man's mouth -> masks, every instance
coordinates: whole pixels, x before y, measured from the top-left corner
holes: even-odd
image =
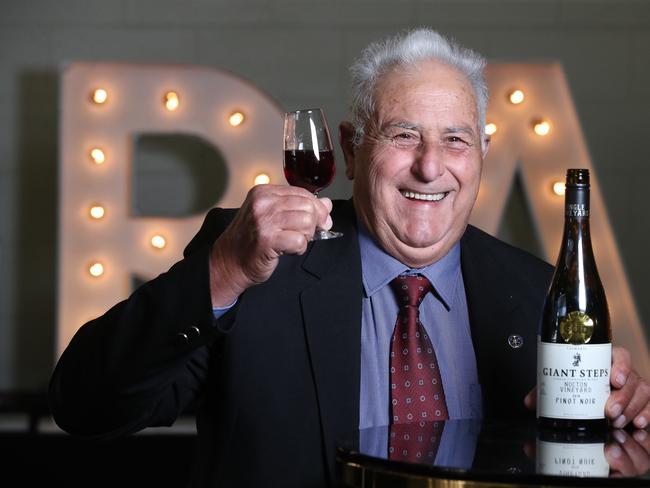
[[[436,202],[441,200],[450,192],[430,193],[422,193],[410,191],[402,190],[399,192],[408,199],[424,201],[431,201]]]

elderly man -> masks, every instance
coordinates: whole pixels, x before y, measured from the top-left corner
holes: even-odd
[[[106,437],[134,432],[148,426],[171,425],[191,401],[198,401],[198,457],[194,477],[195,486],[245,486],[250,485],[321,486],[332,482],[335,442],[358,428],[419,420],[532,415],[530,390],[535,386],[536,329],[552,270],[551,266],[466,224],[478,193],[482,162],[489,146],[483,128],[487,99],[482,58],[429,30],[418,30],[371,45],[353,67],[353,122],[339,126],[347,177],[354,180],[353,200],[335,203],[291,186],[258,186],[251,190],[239,211],[215,209],[208,214],[201,229],[187,247],[184,259],[77,332],[58,364],[51,381],[52,411],[60,427],[74,434]],[[612,374],[614,391],[607,404],[607,414],[619,426],[632,420],[641,428],[650,414],[647,386],[630,368],[629,357],[617,349]],[[421,313],[407,317],[399,315],[402,289],[424,291],[414,299]],[[316,227],[331,228],[333,220],[344,237],[328,241],[309,242]],[[398,327],[412,320],[417,328],[416,339]],[[411,345],[426,360],[405,358]],[[413,398],[403,393],[402,382],[418,390]]]

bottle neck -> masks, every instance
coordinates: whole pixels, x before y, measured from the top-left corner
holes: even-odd
[[[556,266],[564,272],[574,274],[577,278],[576,282],[581,290],[586,286],[586,273],[595,268],[595,264],[590,236],[589,219],[589,186],[571,186],[567,186],[565,205],[565,218],[564,233],[560,255]]]
[[[567,186],[565,200],[565,216],[567,220],[572,219],[576,219],[580,220],[584,219],[588,221],[590,211],[589,190],[588,186]]]
[[[589,195],[589,190],[588,186],[568,186],[566,191],[565,206],[564,242],[567,238],[579,242],[581,246],[587,246],[591,252],[591,247],[589,225],[590,206]]]

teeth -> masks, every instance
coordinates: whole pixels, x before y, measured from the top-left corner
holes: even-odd
[[[402,195],[406,197],[406,198],[427,201],[439,201],[446,196],[447,192],[431,194],[423,193],[418,193],[410,191],[401,191]]]

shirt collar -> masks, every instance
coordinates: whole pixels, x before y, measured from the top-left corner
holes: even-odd
[[[397,276],[403,273],[416,274],[422,274],[428,279],[439,296],[445,308],[450,309],[454,295],[453,291],[460,273],[460,244],[456,243],[448,253],[438,261],[421,269],[411,269],[384,251],[359,221],[358,231],[362,268],[362,279],[366,297],[370,297],[389,283]]]

